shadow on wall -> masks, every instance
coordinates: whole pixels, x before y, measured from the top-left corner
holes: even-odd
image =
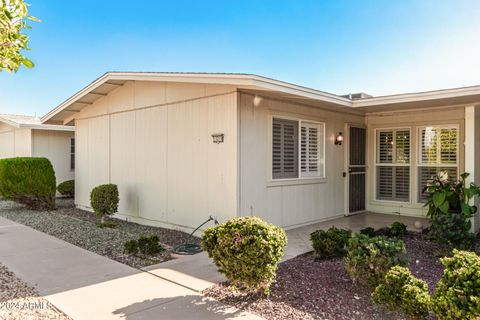
[[[242,311],[232,307],[226,306],[216,300],[206,297],[194,295],[188,295],[181,298],[176,297],[172,298],[159,298],[136,303],[114,311],[113,314],[118,315],[127,320],[156,319],[160,319],[207,320],[246,319],[252,319],[252,315],[246,314]]]

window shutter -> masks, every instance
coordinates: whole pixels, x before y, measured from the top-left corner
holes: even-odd
[[[457,130],[454,128],[449,128],[447,129],[441,129],[440,134],[440,162],[443,164],[457,164]]]
[[[378,139],[377,143],[378,149],[378,155],[377,162],[380,163],[393,163],[393,131],[380,131],[379,130],[377,139]]]
[[[376,198],[379,200],[391,200],[393,197],[393,171],[394,167],[388,166],[377,166],[377,184],[376,186],[377,194]]]
[[[437,163],[437,128],[428,127],[421,130],[421,162],[428,164],[433,163]]]
[[[317,124],[302,122],[301,129],[301,143],[300,152],[301,168],[302,176],[319,176],[323,175],[323,169],[321,161],[321,158],[323,158],[323,147],[321,144],[323,133],[322,126],[319,124]]]
[[[395,163],[402,164],[406,164],[410,162],[410,131],[408,130],[399,130],[395,132]]]
[[[410,173],[410,167],[402,166],[400,167],[395,167],[395,192],[394,197],[396,201],[404,201],[408,202],[409,200]]]
[[[298,122],[294,121],[274,118],[273,121],[272,144],[272,179],[290,178],[294,178],[298,177]]]
[[[406,166],[377,166],[377,184],[376,188],[377,192],[376,198],[379,200],[400,201],[409,202],[410,169],[410,167]]]

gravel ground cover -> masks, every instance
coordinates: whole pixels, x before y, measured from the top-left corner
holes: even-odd
[[[75,208],[71,199],[57,199],[57,209],[52,211],[37,211],[27,210],[22,206],[10,201],[0,201],[0,216],[25,225],[58,238],[75,245],[133,267],[139,268],[158,263],[171,259],[171,252],[172,246],[182,243],[189,235],[180,231],[156,227],[145,226],[113,218],[107,219],[116,223],[116,228],[100,228],[96,226],[97,219],[93,213]],[[145,257],[129,255],[123,252],[123,246],[125,241],[137,238],[141,235],[150,235],[155,233],[167,250],[157,255],[150,257]],[[199,243],[199,239],[194,237],[193,242]]]
[[[401,315],[386,311],[383,307],[375,305],[371,302],[369,289],[364,288],[354,285],[345,270],[343,258],[316,261],[311,253],[307,253],[280,264],[277,274],[277,280],[271,288],[271,295],[267,298],[249,296],[229,290],[226,283],[217,285],[206,290],[204,294],[227,304],[232,305],[259,315],[267,319],[300,319],[304,320],[313,319],[402,319]],[[409,257],[409,267],[414,275],[423,279],[429,284],[429,288],[433,292],[437,282],[440,278],[444,266],[439,261],[440,248],[434,243],[428,240],[425,235],[418,233],[410,233],[403,237]]]
[[[37,294],[34,288],[29,286],[10,271],[4,266],[0,264],[0,320],[24,320],[28,319],[45,320],[71,320],[71,318],[67,316],[43,298]]]

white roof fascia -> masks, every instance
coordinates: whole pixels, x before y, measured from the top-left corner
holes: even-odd
[[[150,81],[173,82],[203,83],[210,84],[219,84],[232,85],[244,88],[279,91],[285,93],[334,104],[345,107],[352,107],[351,100],[332,94],[276,80],[260,76],[244,74],[225,74],[181,73],[150,73],[110,72],[105,74],[66,100],[41,118],[41,123],[45,122],[87,94],[110,80],[125,81]]]
[[[367,107],[381,105],[402,103],[417,102],[442,99],[462,97],[472,95],[480,95],[480,86],[473,86],[471,87],[457,88],[414,93],[410,93],[393,95],[367,98],[357,100],[353,100],[353,107],[356,108]]]

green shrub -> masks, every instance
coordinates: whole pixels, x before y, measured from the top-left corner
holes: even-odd
[[[94,188],[93,189],[90,194],[90,200],[91,206],[96,214],[101,219],[100,223],[104,224],[106,215],[111,215],[117,212],[118,208],[119,198],[118,187],[114,184],[103,184],[105,185],[100,185]]]
[[[370,237],[372,237],[376,236],[376,233],[374,228],[370,227],[367,227],[362,229],[361,228],[360,233],[366,235]]]
[[[227,222],[208,229],[205,232],[202,241],[202,245],[219,269],[221,273],[225,274],[226,278],[230,281],[231,285],[241,290],[263,290],[264,294],[269,294],[269,288],[271,284],[275,279],[277,265],[283,254],[283,250],[287,242],[286,234],[284,230],[266,222],[256,217],[241,217],[232,219]]]
[[[397,265],[403,266],[407,265],[405,245],[403,241],[396,239],[391,239],[381,236],[371,238],[362,234],[355,234],[349,241],[347,247],[347,254],[345,259],[346,265],[346,269],[353,281],[361,285],[369,285],[373,288],[379,284],[387,272],[390,268]]]
[[[473,246],[475,240],[475,236],[471,231],[471,223],[470,219],[467,219],[461,214],[453,212],[448,212],[435,215],[430,219],[431,223],[429,231],[429,236],[438,243],[448,248],[469,249]]]
[[[480,319],[480,257],[473,252],[461,251],[453,249],[453,257],[445,257],[440,260],[445,267],[443,273],[432,299],[432,309],[438,319]]]
[[[74,180],[68,180],[61,183],[57,186],[57,191],[62,195],[66,197],[73,198],[75,194],[75,184]]]
[[[138,249],[142,254],[147,255],[154,255],[161,252],[165,250],[161,245],[159,241],[159,239],[157,235],[145,236],[141,235],[137,241],[138,245]]]
[[[342,229],[338,229],[332,226],[331,228],[326,231],[324,230],[318,230],[311,233],[310,237],[315,254],[319,258],[330,258],[344,255],[346,251],[345,252],[345,247],[348,241],[351,236],[351,231]]]
[[[413,276],[408,268],[397,266],[393,266],[386,274],[382,283],[377,286],[372,294],[373,301],[377,304],[382,304],[386,305],[388,309],[401,312],[410,318],[419,319],[424,319],[429,315],[430,297],[427,283]]]
[[[430,218],[430,235],[432,239],[447,247],[451,247],[459,249],[470,249],[475,239],[474,235],[470,232],[471,224],[470,220],[477,212],[477,207],[472,204],[472,200],[476,197],[480,195],[480,187],[473,182],[467,183],[468,173],[464,173],[460,175],[460,179],[456,181],[448,177],[448,173],[444,171],[436,175],[428,185],[423,190],[426,194],[426,202],[425,204],[428,208],[427,217]]]
[[[405,235],[407,232],[407,226],[404,224],[400,222],[393,222],[390,229],[390,232],[392,236],[397,237]]]
[[[139,249],[138,246],[138,241],[135,239],[131,239],[133,240],[129,240],[124,243],[124,252],[134,255],[138,254]]]
[[[48,159],[44,158],[9,158],[0,160],[0,195],[5,199],[14,201],[26,205],[28,208],[38,210],[49,210],[55,208],[55,200],[56,186],[55,173],[53,167]]]

